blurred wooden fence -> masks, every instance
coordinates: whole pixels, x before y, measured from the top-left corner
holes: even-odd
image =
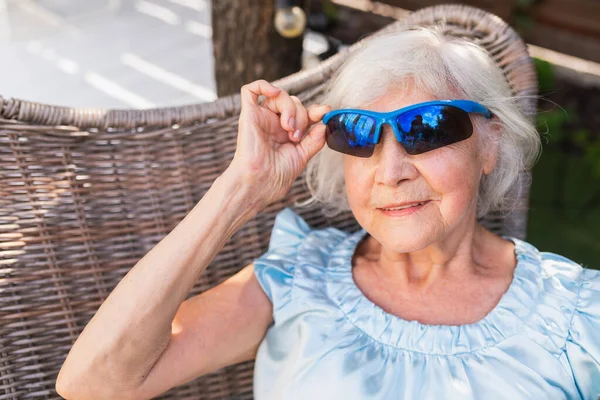
[[[522,36],[526,42],[542,47],[596,62],[600,62],[600,0],[469,0],[459,1],[437,0],[380,0],[376,2],[367,0],[332,0],[332,2],[341,5],[363,9],[369,9],[376,8],[381,5],[387,5],[407,10],[414,10],[436,4],[453,3],[460,3],[477,7],[492,12],[511,24]]]

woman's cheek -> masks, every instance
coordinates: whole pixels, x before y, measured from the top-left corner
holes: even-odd
[[[349,204],[351,208],[358,211],[360,208],[364,208],[369,207],[369,197],[371,192],[371,188],[364,176],[360,176],[359,174],[354,174],[351,172],[345,176],[348,177],[353,177],[350,179],[346,179],[346,193]]]
[[[369,182],[369,174],[362,164],[353,159],[349,160],[345,157],[344,164],[344,172],[345,176],[346,192],[349,203],[353,208],[366,207],[370,204],[368,204],[369,195],[371,191],[371,186]]]
[[[432,157],[423,161],[422,165],[418,169],[434,190],[439,193],[451,193],[457,191],[471,192],[479,176],[477,166],[477,158],[473,157],[474,151],[466,146],[460,146],[456,147],[449,146],[449,147],[440,149],[435,155],[436,151],[432,152]]]

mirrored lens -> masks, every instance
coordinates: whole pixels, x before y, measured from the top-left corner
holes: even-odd
[[[357,113],[345,113],[336,115],[329,120],[326,126],[327,128],[326,138],[328,146],[333,150],[343,153],[359,157],[369,157],[373,154],[374,144],[372,143],[376,128],[376,122],[373,118]]]
[[[470,119],[468,113],[456,107],[452,106],[437,105],[435,106],[426,106],[411,110],[398,116],[396,120],[397,126],[403,135],[403,145],[408,154],[414,155],[423,153],[467,139],[473,134],[473,127]]]

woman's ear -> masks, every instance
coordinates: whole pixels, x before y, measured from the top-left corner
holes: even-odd
[[[487,124],[488,134],[487,132],[488,137],[485,142],[483,156],[484,156],[482,170],[483,174],[488,175],[492,172],[496,165],[498,160],[498,156],[499,144],[503,130],[503,125],[495,115]]]

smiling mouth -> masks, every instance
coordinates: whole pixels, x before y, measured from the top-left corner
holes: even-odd
[[[381,208],[381,210],[388,211],[392,211],[405,209],[415,207],[417,207],[424,204],[428,202],[429,201],[423,201],[425,202],[420,202],[407,205],[398,207],[390,208]]]
[[[390,208],[379,208],[378,210],[387,215],[392,216],[406,216],[414,213],[420,210],[430,203],[430,199],[429,201],[420,202],[398,207]]]
[[[386,208],[378,208],[381,210],[388,211],[392,211],[405,209],[409,208],[416,207],[420,206],[429,202],[431,200],[424,200],[426,201],[417,202],[396,207]]]

